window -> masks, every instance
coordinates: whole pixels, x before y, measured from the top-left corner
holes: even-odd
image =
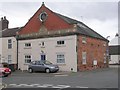
[[[63,54],[58,54],[57,57],[57,63],[65,63],[65,55]]]
[[[65,43],[63,40],[61,41],[57,41],[57,45],[64,45]]]
[[[12,62],[12,56],[10,55],[8,55],[8,64],[11,64]]]
[[[8,49],[11,49],[12,47],[12,40],[10,38],[8,41]]]
[[[27,64],[31,62],[31,55],[25,55],[25,63]]]
[[[44,42],[42,42],[41,45],[44,46]]]
[[[82,52],[82,64],[86,64],[86,52]]]
[[[25,43],[25,47],[27,48],[31,47],[31,43]]]
[[[45,54],[41,54],[41,60],[44,60],[42,61],[46,60],[46,55]]]
[[[104,63],[107,63],[107,60],[105,52],[104,55]]]
[[[82,37],[82,43],[86,43],[86,37]]]
[[[41,42],[40,44],[42,48],[43,47],[45,46],[45,42]]]
[[[1,62],[1,53],[0,55],[0,64]]]

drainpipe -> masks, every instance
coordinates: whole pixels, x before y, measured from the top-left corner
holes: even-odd
[[[16,69],[18,70],[18,38],[17,41],[17,65]]]
[[[19,38],[18,32],[16,32],[16,36],[17,46],[17,63],[16,70],[18,70],[18,36]]]

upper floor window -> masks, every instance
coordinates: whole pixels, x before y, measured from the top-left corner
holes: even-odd
[[[12,39],[8,39],[8,49],[11,49],[12,47]]]
[[[63,40],[59,40],[61,41],[57,41],[57,45],[64,45],[65,43],[65,41]]]
[[[42,47],[46,46],[45,45],[45,42],[42,41],[39,45]]]
[[[86,37],[82,37],[82,43],[86,43]]]
[[[86,52],[82,52],[82,64],[86,64],[87,63],[86,58]]]
[[[31,43],[25,43],[25,47],[27,48],[31,47]]]

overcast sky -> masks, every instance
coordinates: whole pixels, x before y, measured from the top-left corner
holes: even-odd
[[[106,38],[108,36],[110,36],[109,40],[111,40],[115,35],[118,31],[118,2],[114,0],[114,2],[110,0],[112,2],[105,1],[107,2],[98,2],[98,0],[90,2],[87,1],[83,2],[79,2],[75,0],[75,2],[74,2],[70,0],[66,2],[48,2],[45,0],[43,1],[46,1],[45,4],[47,7],[53,11],[61,14],[72,18],[77,20],[81,21],[94,30]],[[24,26],[27,22],[32,16],[40,7],[42,3],[42,1],[40,2],[34,2],[34,0],[30,0],[29,2],[18,2],[14,1],[10,2],[5,2],[7,0],[3,0],[5,1],[3,2],[0,2],[0,17],[6,16],[9,21],[9,28],[19,27]]]

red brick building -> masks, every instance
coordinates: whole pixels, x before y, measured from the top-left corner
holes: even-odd
[[[45,53],[45,54],[48,60],[49,59],[51,58],[53,63],[57,63],[61,68],[61,70],[70,71],[74,70],[76,71],[91,70],[93,69],[106,67],[108,66],[107,53],[108,44],[108,40],[90,28],[82,22],[78,21],[54,12],[52,11],[43,4],[42,5],[38,10],[29,20],[19,33],[19,38],[18,36],[19,44],[19,52],[21,52],[22,53],[17,56],[19,56],[18,60],[19,68],[26,69],[27,69],[27,66],[24,67],[24,59],[25,59],[23,54],[28,52],[32,52],[28,55],[33,58],[29,58],[29,60],[35,59],[37,56],[39,60],[39,54],[38,57],[36,52],[36,56],[31,53],[35,51],[33,50],[40,50],[40,52],[38,52],[41,56],[41,51]],[[49,37],[51,41],[53,40],[57,40],[53,42],[55,42],[58,44],[64,44],[66,45],[58,46],[54,46],[53,51],[49,52],[50,49],[46,49],[53,46],[51,44],[51,46],[47,44],[44,48],[37,46],[34,47],[35,43],[36,45],[40,44],[37,42],[47,43],[49,39]],[[65,57],[62,57],[61,62],[57,61],[59,59],[55,56],[59,51],[66,54],[61,54]],[[29,50],[24,48],[25,49],[21,48],[23,45],[23,44],[28,43],[28,41],[30,46]],[[67,44],[68,40],[74,36],[74,40],[70,42],[72,43],[71,44]],[[72,50],[72,44],[74,45],[73,49],[73,53]],[[58,39],[62,37],[62,39],[58,40]],[[59,43],[57,42],[61,40],[61,42]],[[54,52],[54,54],[51,53]],[[72,66],[73,63],[73,68]],[[73,58],[72,56],[73,54]],[[62,65],[61,63],[62,61]]]

